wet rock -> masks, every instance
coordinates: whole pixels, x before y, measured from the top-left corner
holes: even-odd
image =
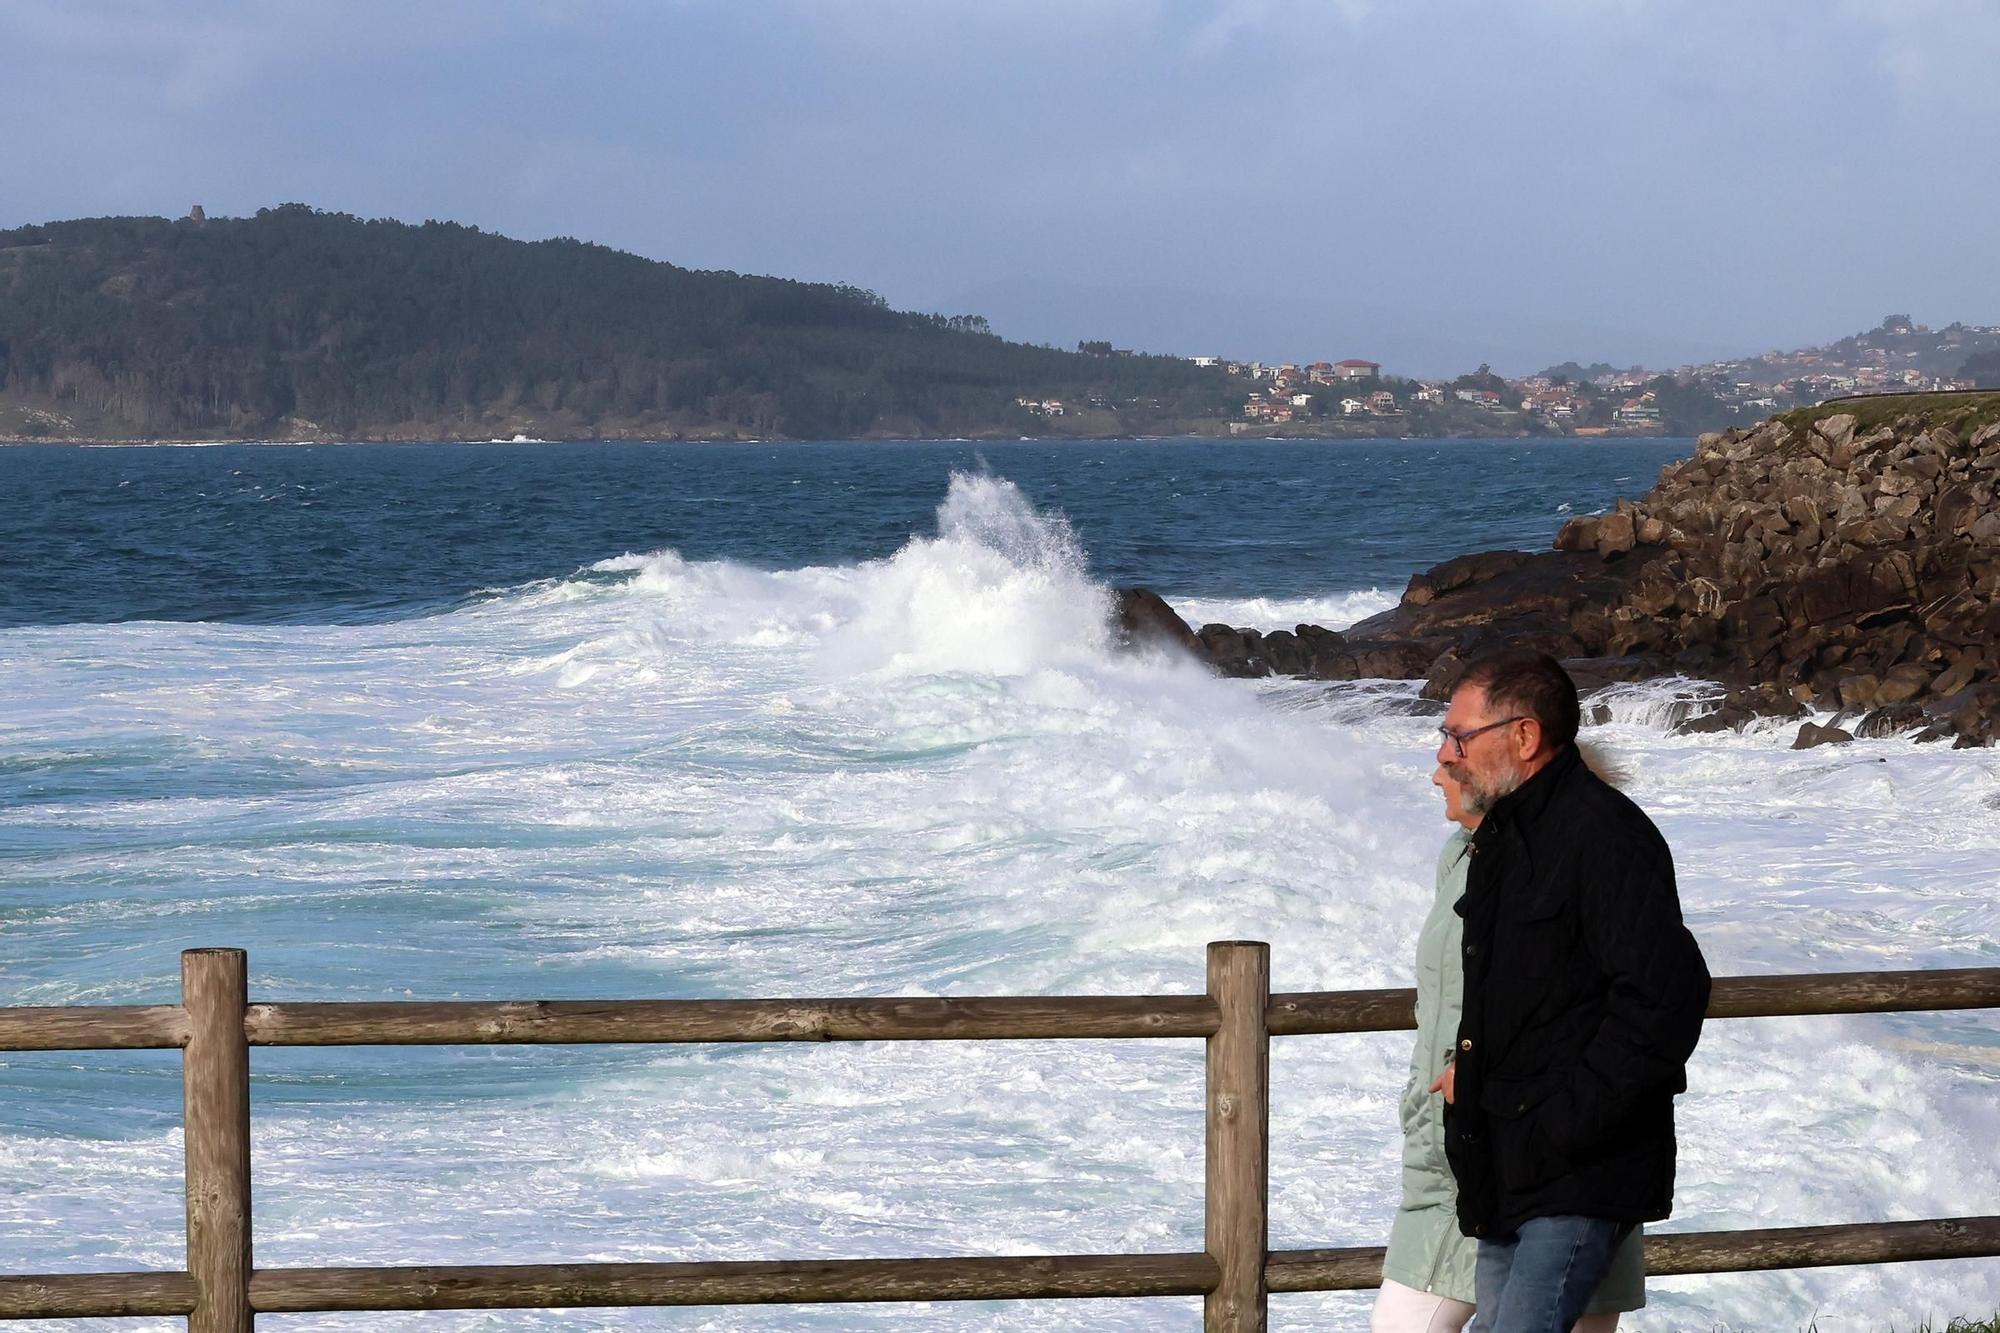
[[[1726,704],[1710,712],[1680,720],[1669,729],[1673,735],[1714,734],[1724,732],[1738,732],[1755,720],[1756,714],[1748,708]]]
[[[1629,655],[1566,659],[1563,665],[1577,685],[1580,693],[1587,694],[1616,683],[1634,683],[1669,675],[1663,660],[1647,655],[1630,653]]]
[[[1262,654],[1262,633],[1253,629],[1239,630],[1218,622],[1202,626],[1197,636],[1209,661],[1221,675],[1240,678],[1251,678],[1271,675],[1271,669]]]
[[[1971,686],[1932,704],[1929,709],[1932,716],[1950,724],[1958,740],[1970,744],[1988,744],[2000,738],[2000,683],[1985,683]]]
[[[1526,563],[1531,558],[1527,552],[1493,551],[1458,557],[1412,577],[1404,596],[1405,602],[1418,606],[1427,605],[1440,595],[1486,581]]]
[[[1691,458],[1665,467],[1648,495],[1561,525],[1550,552],[1493,551],[1460,556],[1413,577],[1399,605],[1340,634],[1308,626],[1272,635],[1207,625],[1193,639],[1219,670],[1232,675],[1290,674],[1330,680],[1384,677],[1424,681],[1419,698],[1443,700],[1466,662],[1496,647],[1533,647],[1570,662],[1585,692],[1611,682],[1676,672],[1720,682],[1733,691],[1721,710],[1688,723],[1703,730],[1735,727],[1757,717],[1794,716],[1806,705],[1835,708],[1907,731],[1908,705],[1919,705],[1958,744],[2000,739],[2000,723],[1978,690],[1999,686],[2000,570],[2000,425],[1960,435],[1913,414],[1862,433],[1851,413],[1834,413],[1796,431],[1781,421],[1701,437]],[[1182,643],[1169,622],[1135,606],[1121,620],[1159,624],[1158,636]]]
[[[1206,656],[1206,650],[1194,632],[1166,602],[1150,589],[1139,586],[1115,589],[1115,622],[1123,643],[1130,646],[1165,645],[1181,649],[1197,656]]]
[[[1865,738],[1878,738],[1896,735],[1905,732],[1921,730],[1930,723],[1929,715],[1919,704],[1904,702],[1879,707],[1865,714],[1853,728],[1853,735]]]
[[[1824,726],[1809,722],[1802,723],[1791,748],[1795,750],[1814,748],[1821,745],[1847,743],[1854,739],[1853,734],[1839,727],[1828,725]]]
[[[1291,631],[1278,630],[1264,636],[1262,643],[1262,655],[1273,674],[1302,676],[1307,674],[1311,656],[1299,637]]]

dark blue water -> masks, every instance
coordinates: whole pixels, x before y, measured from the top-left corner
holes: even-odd
[[[1397,587],[1411,572],[1470,549],[1546,546],[1568,505],[1580,514],[1649,489],[1662,464],[1690,452],[1690,441],[1469,441],[666,444],[252,446],[0,449],[0,626],[112,621],[369,622],[449,607],[486,591],[569,574],[607,556],[672,548],[693,560],[728,559],[768,568],[845,564],[890,555],[913,534],[929,534],[951,471],[988,468],[1069,517],[1101,578],[1189,596],[1295,596],[1374,586]]]

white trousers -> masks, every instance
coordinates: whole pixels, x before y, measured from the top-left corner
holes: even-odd
[[[1370,1333],[1460,1333],[1476,1310],[1471,1304],[1416,1290],[1386,1279],[1381,1285],[1371,1318]],[[1575,1325],[1574,1333],[1614,1333],[1618,1322],[1617,1314],[1585,1315]]]

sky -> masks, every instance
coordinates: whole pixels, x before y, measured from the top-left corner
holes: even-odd
[[[1089,337],[1154,351],[1283,361],[1369,357],[1393,373],[1526,372],[1563,359],[1657,366],[1827,341],[1904,312],[1925,323],[2000,323],[2000,0],[633,0],[458,3],[0,0],[0,226],[104,214],[239,215],[288,201],[369,217],[452,219],[525,239],[567,234],[682,265],[858,284],[904,308],[985,315],[1007,336],[1066,345]]]

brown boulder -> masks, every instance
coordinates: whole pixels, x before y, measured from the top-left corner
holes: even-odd
[[[1841,448],[1853,440],[1858,421],[1854,414],[1842,413],[1829,416],[1813,423],[1812,434],[1817,435],[1829,449]]]
[[[1846,743],[1855,739],[1851,733],[1839,727],[1828,725],[1822,726],[1809,721],[1802,723],[1791,748],[1795,750],[1814,748],[1821,745]]]
[[[1925,692],[1936,674],[1932,669],[1921,663],[1905,663],[1891,668],[1886,674],[1874,694],[1871,702],[1877,706],[1900,704],[1916,698]]]
[[[1856,736],[1864,738],[1881,738],[1924,728],[1931,720],[1925,710],[1917,704],[1905,702],[1876,708],[1863,716],[1853,729]]]
[[[1950,696],[1969,685],[1982,664],[1981,655],[1976,651],[1967,648],[1957,654],[1949,667],[1932,681],[1930,687],[1933,693],[1941,697]]]
[[[1305,676],[1312,656],[1296,634],[1290,631],[1276,630],[1265,635],[1262,642],[1262,655],[1274,675]]]
[[[1691,724],[1705,731],[1811,706],[1848,710],[1867,734],[1916,725],[1912,708],[1930,711],[1924,733],[1973,744],[2000,734],[2000,700],[1978,692],[1999,686],[2000,606],[2000,426],[1984,428],[1968,442],[1913,415],[1862,433],[1852,414],[1840,413],[1798,432],[1778,421],[1701,438],[1693,457],[1666,466],[1648,495],[1562,524],[1551,552],[1491,551],[1462,556],[1415,575],[1399,605],[1341,634],[1309,626],[1266,634],[1212,625],[1193,635],[1136,593],[1121,593],[1121,624],[1128,637],[1188,642],[1227,674],[1422,679],[1424,697],[1441,698],[1469,659],[1502,645],[1535,648],[1567,661],[1585,690],[1636,673],[1678,672],[1719,682],[1731,690],[1720,709]]]
[[[1600,555],[1609,556],[1622,554],[1633,549],[1637,542],[1636,525],[1631,513],[1618,512],[1602,516],[1597,526],[1596,549]]]
[[[1262,653],[1262,633],[1254,629],[1239,630],[1226,625],[1216,623],[1203,626],[1197,636],[1211,662],[1220,673],[1226,676],[1245,678],[1268,676],[1272,672]]]
[[[1115,589],[1115,621],[1123,643],[1130,646],[1153,645],[1169,645],[1203,657],[1208,656],[1202,642],[1180,616],[1157,594],[1142,586]]]
[[[1428,605],[1440,595],[1487,581],[1527,563],[1531,558],[1529,553],[1517,551],[1491,551],[1456,557],[1412,577],[1404,595],[1404,601],[1417,606]]]
[[[1879,677],[1872,673],[1863,672],[1844,676],[1840,679],[1837,688],[1838,697],[1843,709],[1864,709],[1873,706],[1882,682]]]
[[[1569,520],[1559,528],[1554,541],[1554,549],[1571,552],[1595,550],[1597,545],[1599,521],[1595,516],[1583,516]]]

